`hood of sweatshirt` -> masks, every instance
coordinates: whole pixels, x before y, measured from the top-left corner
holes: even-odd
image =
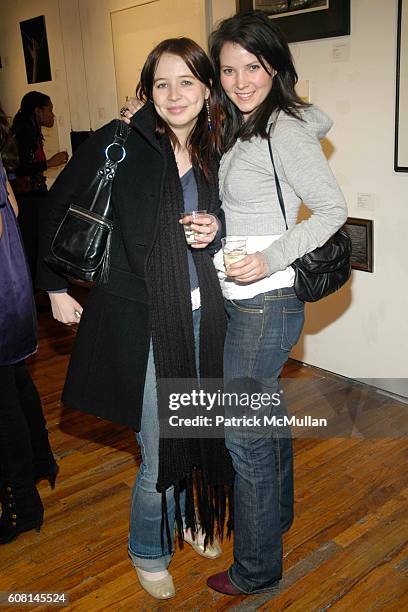
[[[314,135],[320,140],[324,138],[333,125],[333,122],[328,115],[316,106],[312,105],[301,110],[301,114],[303,121],[303,127]],[[297,121],[298,120],[280,111],[278,119],[279,123]]]

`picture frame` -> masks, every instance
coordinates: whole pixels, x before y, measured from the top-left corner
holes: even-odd
[[[366,219],[352,217],[348,217],[346,222],[344,228],[350,237],[352,242],[352,252],[351,259],[352,269],[373,273],[373,221]]]
[[[238,4],[239,12],[245,12],[249,10],[260,9],[270,16],[283,32],[288,42],[298,42],[345,35],[350,35],[350,0],[310,0],[310,7],[300,8],[302,4],[297,4],[294,9],[289,7],[290,1],[288,2],[288,9],[281,15],[273,16],[271,12],[277,10],[281,12],[284,2],[280,0],[239,0]]]
[[[394,168],[395,172],[408,172],[408,0],[398,0],[397,34],[396,80],[395,124],[395,129]]]
[[[43,15],[20,22],[20,29],[26,70],[27,82],[29,84],[51,81],[52,79],[46,28],[45,18]]]

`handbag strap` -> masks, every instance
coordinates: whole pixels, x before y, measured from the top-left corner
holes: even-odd
[[[126,156],[126,152],[125,145],[130,129],[123,121],[117,120],[114,138],[112,142],[105,148],[105,162],[98,170],[95,177],[90,186],[90,190],[96,186],[95,193],[90,206],[88,210],[92,211],[98,199],[105,197],[105,202],[106,214],[108,211],[113,180],[115,176],[118,164],[122,162]]]
[[[268,146],[271,160],[274,172],[275,182],[278,198],[283,217],[285,222],[286,230],[288,230],[288,226],[287,222],[286,213],[284,202],[279,179],[277,174],[272,150],[271,141],[271,134],[272,128],[274,128],[276,123],[277,117],[276,120],[273,122],[271,124],[268,131]]]
[[[105,160],[105,165],[112,165],[114,174],[116,172],[117,164],[122,162],[126,156],[125,143],[130,130],[129,126],[122,121],[117,119],[117,123],[113,141],[106,147],[105,152],[106,162]],[[118,147],[119,151],[116,150],[116,154],[114,147]],[[111,154],[114,157],[110,157]]]

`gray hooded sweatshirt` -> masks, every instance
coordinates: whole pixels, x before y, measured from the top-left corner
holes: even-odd
[[[303,122],[280,111],[271,135],[272,150],[285,204],[288,227],[287,232],[278,200],[273,170],[266,139],[255,137],[248,141],[237,140],[233,147],[222,157],[220,169],[220,196],[226,219],[227,236],[282,235],[262,252],[267,262],[269,274],[283,270],[299,257],[324,244],[346,221],[347,211],[345,200],[323,153],[320,142],[332,126],[330,118],[317,107],[311,106],[302,111]],[[296,223],[301,201],[313,212],[308,220]],[[274,120],[272,115],[268,124]]]

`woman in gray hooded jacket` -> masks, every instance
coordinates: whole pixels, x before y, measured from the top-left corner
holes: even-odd
[[[226,390],[268,400],[256,411],[240,407],[239,400],[231,409],[231,416],[244,416],[243,427],[225,427],[226,441],[236,473],[234,499],[234,562],[227,572],[218,573],[207,579],[210,587],[225,594],[256,593],[275,589],[282,575],[282,534],[290,528],[293,518],[293,458],[290,428],[273,425],[285,423],[287,414],[278,379],[292,348],[300,337],[304,320],[304,305],[293,292],[294,272],[291,264],[299,257],[324,244],[345,222],[347,214],[344,198],[323,154],[319,141],[331,126],[331,121],[322,111],[303,102],[296,94],[297,75],[288,45],[279,30],[264,12],[252,11],[224,20],[210,37],[210,51],[216,70],[221,107],[225,110],[225,147],[220,169],[220,195],[225,216],[227,236],[245,238],[248,255],[225,269],[221,253],[215,256],[228,316],[228,325],[224,353],[224,373]],[[288,230],[280,207],[268,143],[269,138],[285,205]],[[312,213],[308,220],[296,223],[302,200]]]

